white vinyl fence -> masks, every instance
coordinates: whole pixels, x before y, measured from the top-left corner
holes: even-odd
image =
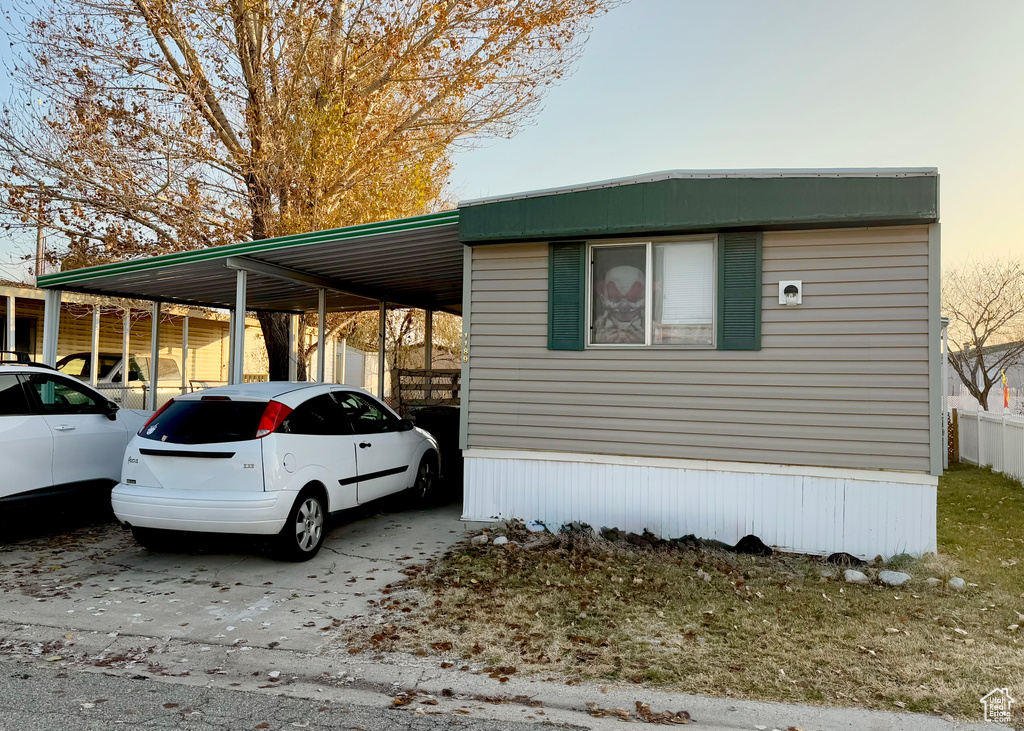
[[[981,466],[991,466],[994,471],[1000,472],[1019,480],[1024,480],[1024,417],[1005,414],[993,414],[982,411],[976,412],[958,412],[960,457],[962,461]]]

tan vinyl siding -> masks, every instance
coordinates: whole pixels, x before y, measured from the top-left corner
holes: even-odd
[[[228,322],[191,317],[189,323],[189,353],[188,376],[190,380],[222,381],[227,379],[227,348]],[[58,359],[70,354],[91,351],[92,310],[90,306],[63,305],[61,313],[58,346]],[[101,314],[99,334],[99,351],[121,354],[123,345],[123,314],[117,310]],[[182,317],[166,315],[162,319],[160,330],[160,353],[162,357],[171,357],[181,367]],[[133,312],[129,337],[129,351],[138,357],[150,357],[151,317],[147,312]],[[36,358],[41,357],[44,304],[42,300],[18,298],[16,305],[16,317],[36,318]],[[173,387],[176,383],[164,383],[163,386]]]
[[[658,349],[587,350],[580,352],[547,350],[548,247],[546,243],[477,246],[472,249],[468,446],[563,451],[645,457],[669,457],[928,472],[929,464],[928,229],[924,225],[852,229],[764,233],[761,351]],[[788,308],[777,304],[779,279],[803,280],[804,305]]]

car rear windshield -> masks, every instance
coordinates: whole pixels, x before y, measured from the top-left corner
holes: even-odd
[[[254,439],[261,416],[267,406],[266,402],[242,401],[175,401],[141,432],[140,436],[153,440],[178,444],[207,444],[250,440]]]

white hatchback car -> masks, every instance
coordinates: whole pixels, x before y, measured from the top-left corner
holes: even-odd
[[[47,366],[30,363],[23,357],[19,360],[0,362],[0,507],[24,504],[31,498],[64,495],[74,492],[104,491],[96,497],[105,503],[108,489],[119,479],[126,446],[151,413],[122,409],[103,395],[77,379],[66,376]]]
[[[328,514],[409,489],[419,501],[431,494],[439,472],[439,449],[435,439],[360,389],[333,384],[271,382],[219,387],[173,399],[146,423],[126,449],[121,482],[112,491],[113,512],[142,545],[156,550],[168,546],[169,531],[276,535],[280,555],[291,560],[306,560],[317,554],[323,542]]]

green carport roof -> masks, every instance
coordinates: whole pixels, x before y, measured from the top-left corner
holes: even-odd
[[[326,288],[328,311],[374,309],[382,299],[397,305],[461,313],[462,299],[463,246],[459,239],[459,212],[446,212],[318,232],[171,254],[40,276],[38,286],[85,293],[211,307],[234,307],[237,269],[248,270],[246,304],[249,310],[293,312],[316,311],[318,304],[318,288]]]

